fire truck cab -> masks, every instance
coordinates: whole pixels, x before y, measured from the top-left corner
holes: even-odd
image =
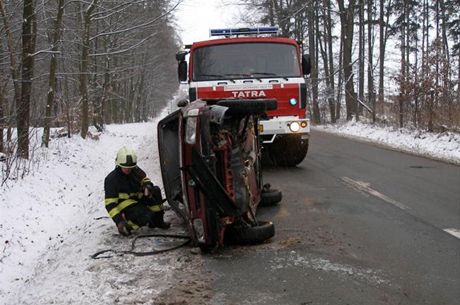
[[[224,38],[213,39],[197,42],[187,46],[184,50],[177,53],[179,81],[189,83],[189,100],[192,102],[199,99],[211,104],[221,100],[242,99],[277,99],[277,110],[270,110],[260,122],[259,129],[263,144],[263,153],[275,164],[281,166],[294,166],[300,163],[306,156],[308,149],[310,130],[310,123],[307,113],[305,76],[310,73],[310,61],[308,55],[303,55],[299,43],[294,39],[277,36],[278,31],[277,27],[222,29],[210,30],[210,36],[214,37],[219,36]],[[188,64],[185,55],[189,55]]]

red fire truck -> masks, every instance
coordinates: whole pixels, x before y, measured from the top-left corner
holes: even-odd
[[[308,55],[303,55],[301,48],[296,40],[277,36],[278,28],[273,27],[253,28],[221,29],[210,30],[210,36],[222,36],[223,38],[208,40],[194,43],[186,46],[186,50],[179,52],[176,57],[179,62],[178,70],[179,80],[183,82],[188,80],[190,101],[201,100],[211,103],[226,99],[277,99],[277,109],[268,112],[266,116],[260,122],[259,129],[263,142],[264,152],[273,163],[282,166],[294,166],[300,163],[306,156],[309,143],[310,125],[306,107],[306,93],[305,76],[310,73],[310,63]],[[189,54],[188,66],[185,58]]]

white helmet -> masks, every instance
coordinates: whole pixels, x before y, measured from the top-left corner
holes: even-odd
[[[123,146],[118,152],[116,158],[116,165],[121,167],[124,168],[132,168],[136,166],[137,162],[137,157],[135,152],[133,149]]]

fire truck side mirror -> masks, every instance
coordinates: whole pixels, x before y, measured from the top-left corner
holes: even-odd
[[[186,51],[180,51],[176,53],[176,60],[180,62],[181,61],[185,61],[186,55],[189,53]]]
[[[308,54],[304,54],[302,57],[302,63],[303,75],[309,75],[311,71],[311,66],[310,55]]]
[[[183,82],[187,80],[187,63],[184,59],[184,61],[180,61],[178,65],[178,77],[179,81]]]

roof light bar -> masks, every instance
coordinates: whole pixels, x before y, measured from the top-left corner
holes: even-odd
[[[217,29],[211,29],[210,32],[210,36],[221,36],[242,35],[248,35],[269,34],[278,34],[279,28],[277,27],[257,27],[255,28],[239,28]]]

